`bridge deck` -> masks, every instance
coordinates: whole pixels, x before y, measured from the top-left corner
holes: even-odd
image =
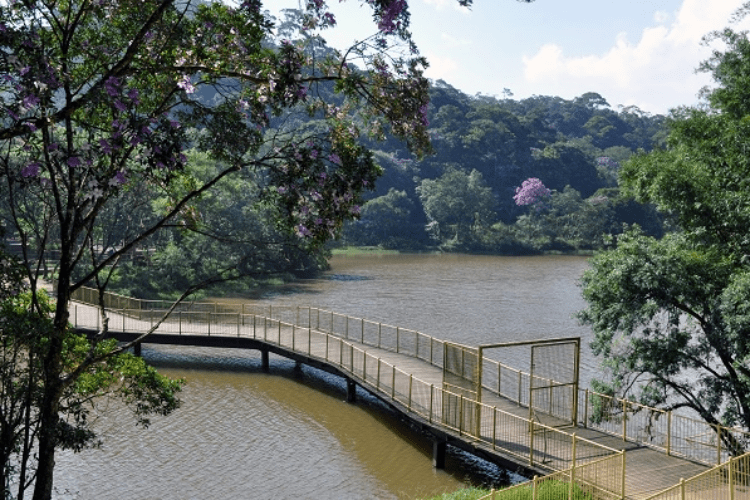
[[[297,327],[253,316],[252,322],[243,320],[231,325],[214,325],[207,333],[205,324],[184,322],[181,318],[162,325],[143,342],[192,345],[237,346],[264,349],[341,374],[388,403],[414,423],[433,435],[505,466],[514,463],[524,472],[541,473],[564,469],[571,453],[571,445],[551,431],[536,429],[530,443],[529,408],[486,390],[482,394],[482,403],[494,409],[495,420],[499,409],[504,417],[501,425],[493,424],[490,431],[482,424],[479,439],[465,428],[462,414],[457,424],[446,426],[436,422],[446,407],[434,401],[443,383],[443,369],[417,357],[363,344],[353,339],[344,340],[317,330]],[[587,445],[579,444],[578,459],[585,459],[589,452],[593,460],[603,452],[588,443],[595,443],[614,450],[626,450],[625,498],[641,499],[706,470],[707,466],[674,456],[668,456],[662,452],[594,429],[568,425],[564,431],[586,441]],[[110,331],[130,340],[151,326],[151,322],[110,312]],[[76,304],[71,318],[79,329],[98,328],[97,310],[91,306]],[[564,423],[551,417],[543,417],[540,423],[553,428]],[[413,381],[419,381],[419,389],[413,389]],[[467,411],[468,418],[474,418],[477,414]]]

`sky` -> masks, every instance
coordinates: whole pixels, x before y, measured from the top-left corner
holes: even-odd
[[[480,94],[503,97],[504,89],[510,89],[515,100],[537,95],[546,95],[572,99],[587,92],[597,92],[614,108],[634,105],[651,114],[665,114],[673,107],[699,104],[698,91],[713,82],[708,74],[694,72],[699,64],[710,56],[711,49],[700,42],[707,33],[729,26],[732,14],[743,5],[743,0],[535,0],[532,4],[511,0],[476,0],[470,9],[459,7],[457,0],[409,0],[412,33],[420,51],[431,64],[425,75],[433,80],[441,80],[470,95]],[[358,0],[328,0],[339,25],[323,33],[330,45],[343,49],[375,32],[369,8]],[[264,0],[264,6],[274,14],[281,8],[297,8],[299,0]],[[750,29],[750,19],[746,19],[732,26],[736,29]]]

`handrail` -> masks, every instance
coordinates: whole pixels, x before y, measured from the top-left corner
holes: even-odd
[[[661,451],[669,455],[680,456],[710,465],[722,464],[732,454],[721,442],[729,437],[746,448],[750,446],[750,433],[740,429],[709,425],[703,421],[619,398],[614,398],[586,389],[579,389],[580,394],[577,424],[622,437],[624,441],[635,442]],[[221,318],[239,318],[236,323],[251,315],[262,316],[276,322],[286,317],[288,323],[297,327],[313,328],[345,340],[352,339],[362,344],[412,356],[443,369],[443,353],[446,342],[418,331],[311,307],[278,307],[247,304],[227,305],[195,302],[176,312],[180,325],[184,317],[195,323],[207,323],[211,335],[211,322],[217,322]],[[483,387],[522,406],[528,406],[528,387],[530,374],[484,357],[485,366],[493,366],[497,374],[496,382],[482,378]],[[157,316],[160,311],[145,309],[138,299],[125,298],[137,302],[139,307],[128,313],[141,319]],[[549,414],[555,416],[556,407],[553,403],[553,388],[549,387]],[[121,301],[124,297],[109,293],[110,302]],[[563,400],[568,388],[564,384],[559,388]],[[90,293],[81,290],[80,295],[75,298],[83,302],[83,293]],[[223,329],[216,325],[214,333]]]
[[[490,449],[500,449],[535,467],[540,467],[550,470],[561,470],[572,464],[583,464],[595,459],[619,453],[617,450],[540,423],[531,423],[527,419],[477,401],[429,383],[362,349],[350,341],[329,333],[264,316],[227,313],[201,315],[196,321],[195,314],[180,312],[176,321],[162,323],[155,333],[174,333],[185,335],[249,336],[331,364],[362,384],[374,389],[385,399],[403,408],[405,412],[419,416],[434,425],[441,426]],[[131,314],[122,314],[118,311],[108,311],[111,328],[122,327],[124,331],[146,331],[150,326],[150,321],[138,320]],[[99,314],[90,313],[98,319],[85,323],[84,312],[75,307],[72,316],[76,327],[98,325]],[[551,437],[543,447],[535,446],[534,433],[542,430]],[[512,436],[516,443],[510,447],[502,445],[507,441],[502,436]],[[521,437],[517,429],[532,429]],[[232,318],[233,323],[222,320]]]

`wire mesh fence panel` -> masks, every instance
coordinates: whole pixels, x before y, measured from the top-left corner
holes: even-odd
[[[379,347],[381,333],[379,323],[367,320],[363,320],[363,323],[361,337],[361,341],[366,345],[375,347]]]
[[[434,339],[430,336],[415,331],[415,356],[418,358],[431,364],[433,363],[434,351]]]
[[[705,499],[718,500],[745,500],[750,498],[750,452],[741,456],[730,459],[726,462],[696,476],[682,481],[678,484],[651,496],[644,500],[701,500]]]
[[[406,373],[401,370],[394,368],[392,373],[393,377],[393,387],[392,398],[405,405],[409,403],[410,374]]]
[[[388,350],[395,352],[398,352],[398,343],[399,329],[395,326],[379,323],[380,332],[380,336],[379,347]]]

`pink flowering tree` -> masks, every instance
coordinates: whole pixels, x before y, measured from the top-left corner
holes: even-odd
[[[529,178],[523,181],[521,186],[516,188],[514,199],[515,203],[520,206],[536,205],[547,200],[551,195],[551,191],[544,185],[540,179],[536,178]]]
[[[52,498],[55,451],[63,445],[78,449],[91,441],[84,404],[68,405],[87,374],[120,369],[114,361],[125,348],[107,342],[108,326],[102,311],[102,330],[71,352],[69,300],[73,292],[85,285],[98,287],[103,308],[103,293],[119,261],[168,226],[193,227],[198,219],[194,203],[227,177],[245,178],[259,194],[258,203],[272,210],[277,226],[301,245],[318,246],[335,235],[344,221],[358,215],[363,192],[371,188],[381,171],[359,139],[363,136],[382,138],[385,130],[404,140],[418,156],[430,151],[425,115],[427,103],[426,63],[411,40],[406,0],[361,0],[372,8],[378,32],[344,53],[325,48],[319,33],[337,22],[324,0],[306,0],[300,21],[304,36],[276,39],[273,22],[264,16],[261,0],[214,1],[136,0],[6,0],[0,5],[0,158],[3,223],[22,246],[31,296],[28,308],[42,320],[48,313],[39,288],[40,269],[49,264],[56,280],[57,299],[35,359],[40,369],[33,390],[34,443],[25,442],[23,450],[36,450],[35,470],[22,471],[21,484],[34,477],[34,500]],[[135,405],[141,412],[170,413],[176,404],[159,404],[175,386],[152,380],[153,386],[128,393],[131,401],[150,400],[153,405]],[[188,149],[207,155],[221,167],[208,179],[197,179],[189,173]],[[313,130],[270,127],[289,112],[305,112],[324,123]],[[156,219],[137,219],[138,207],[150,205],[157,194],[164,202]],[[325,101],[319,86],[333,85],[342,98],[335,103]],[[102,251],[101,240],[118,228],[117,244]],[[23,466],[33,467],[27,453]]]

